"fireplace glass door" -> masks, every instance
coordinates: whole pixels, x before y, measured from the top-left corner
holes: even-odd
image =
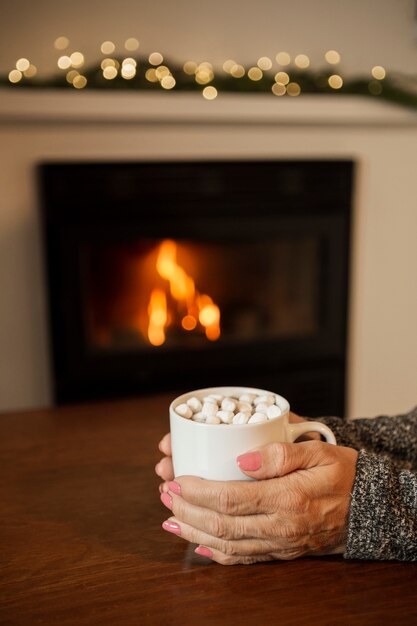
[[[232,384],[269,388],[288,396],[295,410],[313,415],[322,412],[344,412],[344,403],[352,162],[345,161],[236,162],[74,163],[45,164],[41,168],[42,210],[48,276],[55,397],[58,403],[161,391],[184,391],[198,387]]]
[[[244,343],[249,348],[256,343],[315,336],[319,330],[320,272],[320,240],[311,236],[282,237],[265,233],[264,237],[253,240],[233,237],[224,242],[205,240],[143,240],[84,246],[80,251],[84,328],[89,350],[107,352],[203,349],[215,343],[231,347]]]

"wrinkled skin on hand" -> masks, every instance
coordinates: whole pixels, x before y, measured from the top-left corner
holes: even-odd
[[[273,443],[240,457],[237,461],[241,470],[256,481],[210,481],[190,476],[179,476],[173,481],[170,441],[169,433],[158,445],[165,456],[156,467],[156,473],[165,481],[160,487],[162,501],[174,514],[163,524],[163,528],[198,546],[197,551],[222,564],[250,563],[280,559],[288,560],[308,555],[320,555],[340,553],[345,549],[348,513],[358,454],[353,449],[330,445],[314,439],[295,444]],[[293,414],[291,421],[304,421]]]

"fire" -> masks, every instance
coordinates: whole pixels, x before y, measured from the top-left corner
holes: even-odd
[[[220,310],[209,295],[198,293],[193,279],[177,262],[177,244],[171,240],[165,240],[160,244],[156,264],[156,268],[158,275],[169,283],[169,291],[171,298],[177,303],[177,307],[181,317],[180,326],[187,331],[198,330],[198,324],[203,328],[206,336],[211,341],[216,341],[220,336]],[[166,340],[165,330],[173,313],[168,307],[167,297],[168,291],[158,288],[154,288],[151,293],[148,309],[148,338],[151,345],[161,346]]]
[[[167,304],[165,292],[159,289],[153,289],[148,307],[149,320],[148,331],[148,338],[151,344],[157,346],[162,345],[165,341],[165,328],[167,324]]]

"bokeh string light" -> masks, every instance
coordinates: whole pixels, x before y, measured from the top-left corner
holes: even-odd
[[[159,51],[139,55],[140,42],[135,36],[118,43],[108,39],[97,46],[97,56],[102,58],[96,63],[89,63],[84,53],[75,47],[67,36],[59,35],[52,44],[58,73],[48,78],[39,78],[39,69],[27,56],[21,56],[5,77],[0,75],[0,86],[46,88],[72,88],[76,90],[105,88],[116,90],[126,89],[172,91],[197,91],[205,100],[215,100],[223,93],[267,93],[277,96],[301,97],[307,94],[340,94],[376,97],[417,109],[417,78],[396,72],[388,72],[380,65],[370,65],[368,74],[357,77],[344,75],[341,66],[341,55],[337,50],[329,49],[323,55],[321,65],[316,69],[312,68],[310,57],[303,52],[292,55],[287,51],[279,51],[273,56],[260,56],[254,63],[245,65],[237,59],[229,58],[216,68],[209,61],[189,59],[180,64],[171,62]]]

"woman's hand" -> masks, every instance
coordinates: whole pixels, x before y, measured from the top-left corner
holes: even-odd
[[[161,452],[165,455],[161,460],[155,467],[155,471],[157,475],[165,481],[173,480],[174,476],[173,466],[172,462],[171,441],[171,436],[168,432],[162,439],[159,443],[158,447]],[[162,484],[160,487],[160,491],[162,491]]]
[[[164,529],[198,545],[196,552],[223,564],[249,563],[279,559],[293,559],[301,556],[341,553],[345,548],[348,515],[358,453],[353,449],[335,446],[317,441],[309,441],[295,444],[275,443],[238,457],[237,461],[241,470],[257,480],[251,481],[209,481],[190,476],[177,477],[172,483],[172,465],[168,456],[161,461],[160,475],[171,481],[162,485],[161,501],[173,512],[173,516],[163,523]],[[163,453],[169,455],[170,441],[167,435],[159,445]]]
[[[165,481],[173,480],[174,476],[172,461],[171,444],[171,440],[170,433],[167,433],[159,443],[159,450],[165,455],[155,467],[155,473]],[[289,419],[290,423],[297,423],[307,421],[294,413],[290,412],[289,415]],[[312,432],[304,436],[304,439],[315,439],[320,440],[320,434]],[[160,492],[162,489],[162,484],[160,487]]]

